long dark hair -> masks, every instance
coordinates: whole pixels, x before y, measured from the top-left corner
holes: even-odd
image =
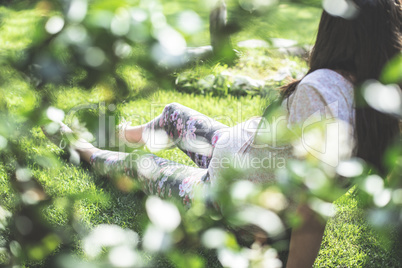
[[[355,130],[357,135],[356,156],[363,159],[372,165],[381,173],[385,175],[386,170],[383,160],[384,152],[395,140],[399,132],[398,120],[392,117],[379,112],[365,105],[361,105],[361,99],[359,87],[363,82],[369,79],[379,79],[384,65],[402,50],[402,12],[400,0],[354,0],[359,11],[357,16],[350,20],[329,15],[326,11],[323,11],[318,31],[316,42],[310,56],[309,64],[310,68],[307,74],[319,69],[325,68],[334,70],[339,72],[351,81],[355,87],[355,100],[356,104],[355,123]],[[301,80],[290,83],[283,87],[281,93],[282,98],[288,98],[296,89]]]

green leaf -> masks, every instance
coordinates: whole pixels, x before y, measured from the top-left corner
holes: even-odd
[[[397,83],[402,82],[402,53],[400,53],[386,64],[386,65],[381,76],[381,82],[385,84]]]
[[[176,267],[183,268],[191,267],[194,268],[201,268],[205,266],[204,264],[204,260],[199,256],[195,254],[189,253],[185,253],[185,254],[177,252],[174,252],[168,255]]]

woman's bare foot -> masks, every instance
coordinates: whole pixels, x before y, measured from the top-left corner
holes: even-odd
[[[48,125],[44,126],[41,127],[43,132],[48,139],[53,143],[59,147],[59,148],[64,149],[68,146],[68,141],[70,137],[74,135],[73,131],[66,125],[64,123],[60,122],[59,122],[57,126],[57,123],[52,123]]]
[[[64,150],[74,150],[79,153],[80,158],[89,163],[91,158],[92,154],[100,150],[87,141],[81,138],[77,138],[73,130],[63,123],[59,122],[60,126],[59,130],[54,132],[50,132],[51,128],[50,129],[48,125],[41,128],[46,137],[53,143],[59,147]]]

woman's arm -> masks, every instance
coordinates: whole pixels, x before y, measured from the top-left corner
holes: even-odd
[[[321,244],[325,226],[324,220],[320,219],[316,213],[310,209],[307,205],[303,204],[298,206],[297,211],[298,216],[302,219],[301,225],[293,229],[292,231],[290,243],[289,255],[286,268],[311,268],[317,256]]]
[[[354,126],[353,99],[353,85],[336,72],[322,68],[306,76],[299,84],[293,98],[289,99],[289,112],[288,125],[302,131],[306,130],[309,126],[317,123],[321,123],[325,132],[325,137],[322,150],[312,147],[310,148],[307,140],[302,140],[303,148],[310,152],[326,152],[323,154],[314,154],[318,161],[322,161],[324,165],[336,166],[340,159],[352,154],[353,149],[353,145],[340,143],[343,142],[353,140],[335,136],[330,139],[330,131],[327,132],[329,125],[328,119],[334,118],[347,123],[352,127]],[[289,268],[298,267],[296,268],[312,267],[317,256],[321,244],[326,222],[305,203],[298,203],[297,214],[302,220],[301,225],[293,229],[290,242],[289,255],[287,266]],[[299,138],[304,139],[303,135]],[[346,150],[341,152],[339,149]]]

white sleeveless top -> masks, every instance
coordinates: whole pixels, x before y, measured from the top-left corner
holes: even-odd
[[[354,88],[352,83],[336,72],[328,69],[319,69],[306,76],[299,84],[295,92],[286,100],[282,104],[284,118],[278,118],[276,122],[287,125],[288,129],[292,130],[294,126],[304,126],[314,124],[317,118],[321,121],[332,118],[338,119],[342,126],[328,124],[329,129],[335,130],[334,132],[349,135],[341,137],[328,135],[326,145],[334,148],[341,147],[337,159],[326,156],[324,152],[317,152],[317,158],[332,166],[336,166],[338,158],[348,158],[353,154],[354,120]],[[261,119],[255,118],[230,128],[220,130],[220,136],[216,144],[208,170],[213,184],[231,163],[240,168],[250,168],[246,176],[248,180],[259,183],[275,181],[275,171],[286,166],[286,161],[299,155],[298,147],[291,144],[274,144],[260,148],[251,147],[247,153],[239,155],[239,151],[246,142],[252,138]],[[303,136],[303,147],[314,146],[314,137]],[[314,154],[314,147],[311,152]]]

